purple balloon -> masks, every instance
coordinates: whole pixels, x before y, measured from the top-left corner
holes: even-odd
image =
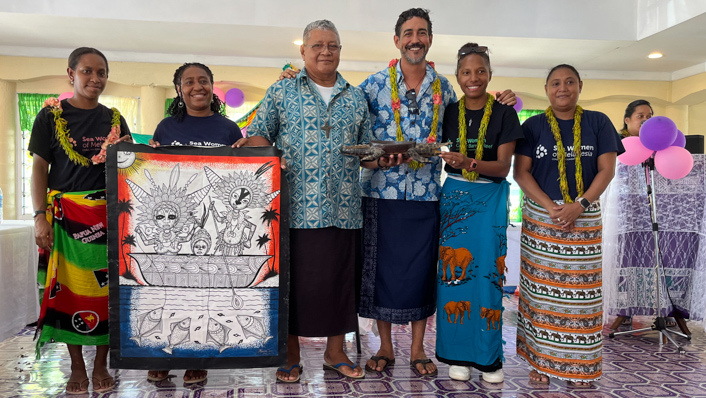
[[[515,112],[519,113],[523,108],[523,102],[519,96],[516,96],[517,103],[512,107],[517,111]]]
[[[679,130],[677,130],[677,136],[674,141],[670,146],[677,146],[685,149],[686,141],[684,134]]]
[[[670,119],[664,116],[655,116],[646,121],[641,127],[639,134],[640,140],[645,147],[652,150],[657,151],[667,148],[675,141],[677,134],[677,128],[675,123]]]
[[[237,88],[231,88],[226,92],[225,97],[225,101],[228,106],[235,108],[242,106],[245,101],[245,99],[243,91]]]

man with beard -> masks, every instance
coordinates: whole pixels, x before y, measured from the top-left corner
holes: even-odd
[[[359,311],[360,316],[376,319],[381,339],[381,346],[377,352],[366,364],[365,371],[380,372],[395,362],[391,333],[392,323],[403,324],[412,323],[411,367],[420,375],[434,375],[438,373],[436,366],[426,355],[422,346],[427,318],[434,314],[436,306],[436,269],[440,218],[438,202],[441,190],[441,160],[434,156],[427,165],[415,164],[399,155],[380,158],[376,165],[371,162],[364,162],[361,177],[363,196],[363,264]],[[413,8],[400,14],[395,27],[394,41],[401,54],[401,60],[393,59],[388,68],[370,76],[360,86],[368,102],[375,140],[398,141],[435,142],[440,133],[445,106],[458,100],[448,80],[435,71],[433,63],[426,61],[426,55],[432,43],[432,26],[427,9]],[[515,94],[507,90],[496,97],[500,103],[512,105],[516,103]],[[280,79],[297,77],[297,73],[289,69],[280,74]]]
[[[432,376],[438,373],[436,365],[425,355],[423,341],[427,318],[436,312],[436,292],[435,288],[440,218],[438,202],[441,189],[440,179],[442,163],[440,157],[432,157],[429,164],[421,164],[390,155],[379,160],[377,169],[363,169],[361,176],[364,221],[363,234],[363,270],[359,314],[363,317],[376,319],[381,341],[380,349],[366,364],[366,371],[380,372],[395,362],[391,334],[391,324],[412,324],[412,337],[410,364],[419,375]],[[432,26],[427,9],[413,8],[400,14],[395,27],[394,41],[401,54],[401,58],[392,60],[388,68],[369,77],[361,85],[369,105],[375,140],[396,141],[436,142],[440,134],[445,106],[458,100],[448,80],[436,72],[433,63],[426,61],[426,55],[432,43]],[[512,92],[507,89],[498,100],[512,105],[516,101]]]

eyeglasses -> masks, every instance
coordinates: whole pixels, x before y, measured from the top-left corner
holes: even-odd
[[[312,45],[304,45],[310,47],[314,52],[319,53],[323,52],[325,48],[329,50],[328,51],[332,53],[336,53],[340,51],[342,47],[341,45],[337,45],[331,44],[327,45],[321,44],[316,44]]]
[[[463,51],[458,53],[459,58],[470,54],[475,53],[479,54],[488,53],[488,47],[486,46],[474,46],[476,47],[471,47]]]
[[[411,89],[406,92],[405,96],[409,103],[408,104],[408,112],[415,115],[419,114],[420,109],[419,108],[416,98],[416,93],[415,89]]]

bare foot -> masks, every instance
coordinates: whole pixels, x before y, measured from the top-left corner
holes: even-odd
[[[541,374],[535,370],[532,370],[529,374],[530,383],[531,382],[541,384],[549,384],[550,382],[548,376]]]
[[[366,369],[368,368],[373,369],[378,372],[382,372],[386,367],[395,361],[394,351],[383,350],[382,348],[375,353],[375,357],[380,357],[377,361],[371,358],[366,363]],[[382,358],[382,357],[389,358],[389,362]]]
[[[109,373],[107,368],[103,366],[95,367],[92,374],[93,392],[98,392],[107,391],[111,389],[115,386],[115,381],[113,377]]]
[[[364,374],[363,369],[348,358],[345,353],[341,351],[341,352],[332,353],[324,352],[324,361],[329,364],[334,365],[344,362],[342,363],[354,364],[355,367],[352,369],[347,366],[342,366],[339,368],[339,372],[346,376],[355,378],[360,376]]]
[[[90,382],[84,369],[83,371],[73,371],[66,385],[65,389],[67,394],[76,394],[87,393]]]
[[[185,383],[196,383],[205,380],[207,376],[207,370],[186,370],[186,371],[183,378]]]

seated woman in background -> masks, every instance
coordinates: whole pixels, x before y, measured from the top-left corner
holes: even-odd
[[[577,104],[583,84],[577,70],[569,65],[562,64],[553,68],[547,77],[545,90],[551,105],[544,113],[531,117],[522,125],[525,137],[516,150],[514,177],[525,195],[521,241],[520,297],[518,306],[517,353],[531,365],[530,382],[548,384],[550,376],[566,381],[577,387],[586,387],[602,376],[602,259],[601,242],[602,232],[600,196],[613,178],[617,155],[625,151],[609,117],[599,112],[584,110]]]
[[[631,136],[638,136],[642,123],[651,118],[654,113],[650,103],[646,100],[640,99],[632,102],[626,107],[624,118],[624,124],[623,128],[620,132],[621,137],[624,138]]]
[[[162,120],[157,127],[153,136],[149,143],[154,147],[162,145],[219,146],[229,145],[235,147],[237,142],[243,137],[237,124],[220,113],[223,105],[219,98],[213,94],[213,74],[207,66],[199,63],[186,63],[175,71],[173,82],[177,95],[167,111],[170,116]],[[183,380],[185,384],[197,383],[205,380],[207,376],[207,370],[186,370]],[[148,375],[148,381],[161,381],[169,377],[169,370],[149,370]]]
[[[654,113],[650,103],[647,100],[639,99],[632,102],[626,107],[624,117],[624,125],[620,132],[621,138],[626,138],[632,136],[639,136],[639,132],[641,127],[644,122],[652,117]],[[626,315],[624,316],[620,315],[621,319],[620,321],[613,324],[614,325],[610,327],[614,329],[620,324],[628,326],[632,324],[632,316]],[[674,321],[668,322],[668,326],[674,326]]]

